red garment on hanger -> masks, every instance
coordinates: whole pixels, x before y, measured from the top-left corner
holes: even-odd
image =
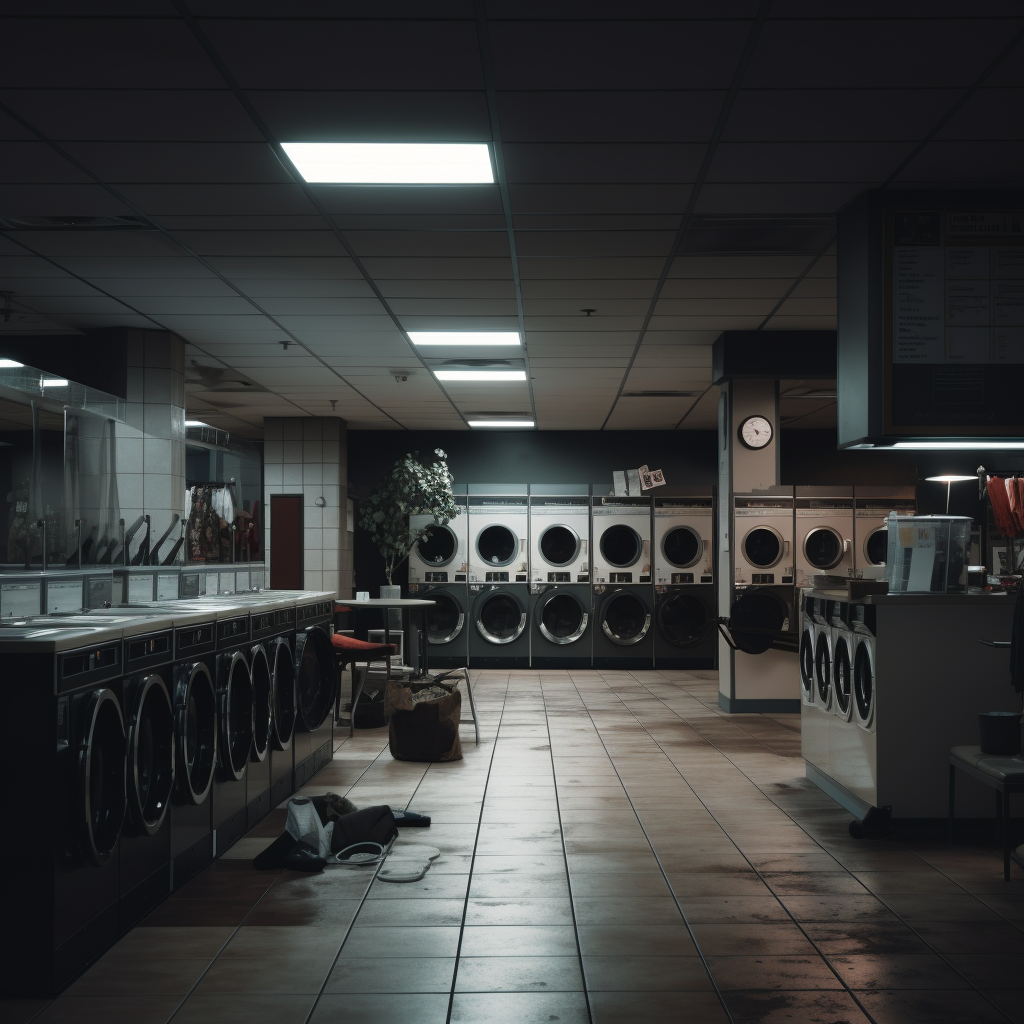
[[[1024,533],[1024,510],[1021,505],[1020,496],[1017,485],[1018,481],[1012,477],[1005,479],[1005,488],[1007,493],[1009,506],[1014,526],[1014,535]]]
[[[1013,538],[1018,531],[1010,505],[1005,479],[997,477],[989,477],[987,483],[988,494],[996,526],[1002,538]]]

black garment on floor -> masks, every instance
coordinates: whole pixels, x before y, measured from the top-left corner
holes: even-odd
[[[353,844],[371,842],[386,846],[397,836],[397,827],[391,809],[386,804],[362,809],[342,816],[335,820],[331,843],[332,851],[337,852]]]
[[[285,859],[295,846],[297,841],[290,833],[285,832],[254,859],[253,864],[257,870],[268,870],[279,869],[284,866]]]

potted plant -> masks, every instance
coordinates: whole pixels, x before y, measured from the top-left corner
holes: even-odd
[[[436,460],[426,464],[420,461],[418,452],[413,452],[396,461],[392,468],[379,482],[360,510],[360,526],[368,532],[383,557],[389,589],[393,586],[394,573],[420,539],[429,532],[429,525],[414,531],[410,530],[409,517],[415,515],[431,516],[437,524],[447,525],[458,513],[451,486],[453,478],[448,469],[446,452],[435,448]],[[381,596],[396,597],[400,594],[382,592]]]

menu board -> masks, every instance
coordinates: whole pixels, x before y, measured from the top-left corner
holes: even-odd
[[[917,208],[889,208],[885,220],[886,254],[886,432],[930,433],[956,428],[962,432],[1006,433],[1020,424],[1019,398],[1024,380],[1024,209]]]

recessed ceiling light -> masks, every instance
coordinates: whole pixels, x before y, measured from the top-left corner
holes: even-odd
[[[443,381],[492,382],[526,381],[526,374],[525,370],[436,370],[434,372],[437,379]]]
[[[185,425],[187,428],[192,427],[201,428],[206,427],[210,425],[202,421],[194,420],[186,420]]]
[[[519,347],[522,343],[518,332],[451,331],[409,331],[409,338],[418,346],[510,346]]]
[[[11,359],[3,358],[0,361],[0,368],[22,368],[24,364]]]
[[[475,428],[484,427],[529,428],[533,428],[536,423],[532,420],[510,420],[471,420],[467,421],[470,426]]]
[[[288,142],[281,145],[306,182],[314,183],[365,184],[457,184],[490,183],[494,181],[488,144],[388,143],[332,143]]]
[[[999,441],[980,440],[976,441],[921,441],[895,442],[891,447],[907,450],[973,450],[1024,449],[1024,440],[1010,441]]]
[[[43,378],[40,382],[40,387],[66,387],[70,385],[68,379],[58,378]]]

